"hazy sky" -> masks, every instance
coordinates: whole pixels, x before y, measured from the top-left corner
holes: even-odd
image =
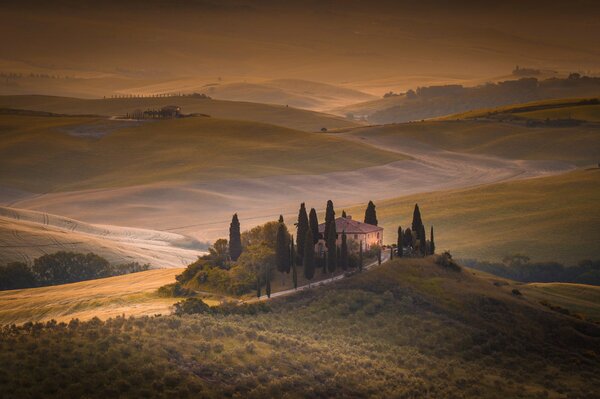
[[[74,1],[33,2],[22,1],[2,5],[0,10],[0,71],[46,71],[83,76],[107,76],[126,79],[170,79],[182,77],[271,78],[300,78],[334,83],[365,82],[400,79],[481,79],[509,74],[514,65],[563,70],[600,71],[600,2],[596,1],[510,1],[492,2],[472,1],[346,1],[322,0],[294,2],[284,1],[145,1],[110,2]]]

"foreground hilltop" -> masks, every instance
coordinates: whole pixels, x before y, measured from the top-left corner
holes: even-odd
[[[117,396],[185,397],[190,396],[220,397],[240,395],[246,397],[325,397],[330,396],[369,397],[591,397],[597,395],[600,327],[572,315],[557,312],[522,293],[509,281],[490,277],[431,258],[390,261],[376,269],[325,287],[270,301],[266,304],[219,308],[204,314],[131,319],[94,320],[84,323],[26,325],[22,328],[5,328],[0,339],[2,364],[14,364],[2,374],[0,387],[8,398],[40,395],[104,397]],[[38,366],[44,358],[56,359],[62,366],[59,373],[51,366]]]

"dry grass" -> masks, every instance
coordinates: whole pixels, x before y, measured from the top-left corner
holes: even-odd
[[[353,129],[349,134],[356,138],[364,138],[368,142],[374,143],[384,148],[392,148],[402,144],[407,140],[414,140],[441,149],[472,154],[488,154],[505,158],[527,160],[553,160],[570,162],[582,166],[597,162],[600,151],[600,128],[592,123],[574,127],[557,128],[553,127],[541,127],[531,128],[521,124],[486,121],[461,120],[459,121],[432,121],[387,125]]]
[[[76,189],[136,185],[147,183],[169,181],[206,181],[232,178],[343,171],[383,164],[405,158],[401,155],[367,147],[338,138],[259,123],[216,119],[203,117],[151,122],[129,128],[120,128],[99,139],[73,137],[69,132],[91,124],[98,129],[112,129],[112,121],[89,118],[6,116],[0,116],[0,184],[35,192],[68,191]]]
[[[0,108],[23,109],[73,115],[100,115],[107,116],[124,115],[138,109],[159,108],[163,106],[176,104],[182,107],[182,111],[187,114],[194,113],[206,114],[216,118],[241,120],[272,124],[303,131],[316,132],[324,127],[330,129],[357,126],[358,124],[337,116],[283,106],[243,102],[198,99],[192,97],[154,98],[96,99],[85,99],[65,97],[26,95],[24,96],[0,96]]]
[[[52,319],[59,321],[68,321],[74,318],[86,320],[96,317],[104,319],[124,314],[128,316],[136,316],[160,314],[169,314],[171,305],[177,300],[173,298],[161,298],[156,295],[156,290],[163,285],[173,283],[177,274],[181,273],[183,268],[154,270],[107,278],[56,286],[4,291],[0,291],[0,325],[14,323],[19,324],[29,321],[46,321]],[[211,305],[217,302],[206,299]]]
[[[434,224],[437,250],[447,249],[460,258],[473,258],[497,261],[507,254],[524,253],[536,260],[551,260],[572,264],[586,258],[599,259],[600,225],[600,212],[597,205],[600,200],[600,169],[578,170],[578,171],[557,176],[487,185],[476,188],[419,194],[376,203],[379,220],[386,230],[385,238],[388,243],[394,242],[398,226],[410,227],[414,205],[418,202],[429,236],[429,225]],[[365,209],[357,208],[350,211],[360,215]]]
[[[530,283],[519,287],[520,291],[529,298],[541,301],[545,301],[553,305],[568,309],[569,311],[583,315],[585,318],[596,322],[600,322],[600,287],[582,284],[560,283]]]

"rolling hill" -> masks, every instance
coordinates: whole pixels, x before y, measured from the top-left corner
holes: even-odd
[[[472,111],[439,118],[439,120],[474,119],[485,118],[509,120],[526,120],[531,119],[535,120],[556,119],[573,119],[592,122],[600,122],[600,105],[597,98],[577,98],[575,99],[559,99],[533,102],[521,104],[514,104],[507,106]]]
[[[205,247],[196,241],[182,235],[174,233],[106,225],[94,225],[56,215],[7,207],[0,207],[0,265],[17,261],[32,265],[34,258],[59,251],[67,251],[84,253],[93,252],[105,258],[113,264],[136,262],[149,265],[154,268],[179,267],[189,264],[204,252]]]
[[[383,148],[407,151],[402,148],[412,142],[422,143],[432,148],[471,154],[488,154],[503,158],[527,160],[554,160],[567,162],[582,166],[596,164],[600,158],[600,125],[593,123],[588,123],[577,126],[558,127],[550,126],[529,127],[525,123],[479,120],[454,120],[450,121],[432,121],[374,126],[352,129],[346,134],[350,137]]]
[[[124,395],[129,396],[182,397],[200,394],[207,397],[238,395],[246,397],[269,397],[290,394],[299,396],[390,397],[406,396],[467,397],[503,398],[508,397],[594,397],[598,386],[597,364],[600,332],[597,325],[552,310],[527,295],[513,295],[513,284],[495,285],[494,280],[465,268],[457,271],[438,265],[430,259],[410,259],[394,262],[323,288],[269,301],[266,305],[247,308],[228,307],[215,314],[127,318],[118,317],[105,321],[37,324],[2,328],[0,362],[14,365],[4,370],[0,388],[10,398],[52,392],[59,395],[99,397]],[[59,373],[44,357],[55,359],[61,365]],[[34,374],[36,384],[26,384]]]
[[[0,108],[19,109],[50,112],[58,114],[80,115],[123,116],[138,109],[154,109],[173,104],[180,106],[185,114],[199,113],[209,115],[215,118],[226,119],[245,120],[282,126],[298,130],[316,132],[324,128],[331,129],[358,126],[353,122],[336,116],[279,105],[273,105],[244,102],[213,100],[189,96],[146,98],[87,99],[77,98],[34,95],[24,95],[22,96],[0,96]]]
[[[456,257],[495,261],[501,260],[504,256],[518,253],[528,255],[534,260],[563,262],[572,265],[583,259],[600,259],[600,249],[596,244],[600,239],[600,213],[597,204],[600,199],[600,169],[594,168],[555,176],[485,185],[475,188],[425,193],[376,202],[379,222],[386,230],[386,242],[390,244],[394,242],[399,224],[405,229],[410,226],[414,204],[418,202],[429,237],[429,226],[434,225],[437,250],[448,250]],[[361,215],[364,208],[353,208],[348,211]]]
[[[105,319],[122,315],[133,316],[139,316],[159,314],[170,314],[173,298],[160,298],[155,291],[160,287],[175,281],[175,276],[184,269],[178,268],[171,269],[151,270],[119,276],[55,286],[4,291],[0,291],[0,324],[21,324],[28,321],[32,322],[54,320],[67,322],[72,319],[88,320],[94,317]]]
[[[350,170],[392,162],[406,157],[398,154],[367,147],[338,138],[259,123],[198,117],[140,123],[76,117],[46,117],[2,115],[0,119],[0,185],[34,192],[63,191],[86,188],[113,187],[144,184],[159,182],[220,180],[235,177],[256,177],[286,174],[319,173]]]

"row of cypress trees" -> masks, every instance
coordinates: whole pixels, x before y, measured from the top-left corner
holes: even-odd
[[[401,226],[398,227],[398,236],[397,240],[398,256],[402,258],[403,254],[402,247],[413,247],[413,236],[418,244],[417,248],[418,252],[421,256],[431,255],[435,253],[434,229],[432,225],[430,229],[430,238],[428,243],[425,230],[418,204],[415,205],[411,227],[403,231]]]

